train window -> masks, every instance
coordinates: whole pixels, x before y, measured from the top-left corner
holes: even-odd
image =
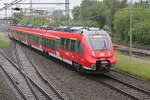
[[[49,47],[51,50],[52,46],[52,40],[49,40]]]
[[[47,48],[49,48],[49,39],[47,39]]]
[[[33,37],[33,41],[35,44],[35,36],[31,36]]]
[[[71,43],[70,47],[70,51],[75,52],[75,40],[71,40],[70,43]]]
[[[39,38],[40,37],[36,36],[36,44],[39,44]]]
[[[51,43],[49,45],[51,50],[53,47],[52,48],[53,44],[53,40],[48,41]]]
[[[29,41],[31,41],[31,35],[29,35]]]
[[[46,47],[46,39],[44,37],[44,47]]]
[[[47,43],[46,47],[49,48],[49,39],[46,39],[46,43],[47,41],[46,45]]]
[[[44,38],[40,38],[42,39],[41,43],[42,41],[42,46],[44,46]]]
[[[38,42],[37,41],[37,36],[34,36],[34,43]]]
[[[37,36],[34,36],[34,42],[37,43]]]
[[[43,38],[44,43],[44,47],[46,47],[46,40],[47,39]]]
[[[75,45],[75,53],[83,55],[83,47],[80,41],[76,40]]]
[[[70,45],[69,47],[70,40],[68,39],[66,39],[65,43],[66,41],[65,45],[65,49],[69,51],[70,49],[69,50]]]
[[[56,48],[57,52],[60,46],[60,39],[56,40],[55,41],[55,50]]]
[[[79,50],[79,54],[83,55],[83,47],[81,43],[80,42]]]
[[[31,35],[29,35],[29,40],[31,43]]]
[[[48,39],[46,39],[46,47],[48,47]]]
[[[46,39],[46,47],[49,48],[49,41],[50,40]]]
[[[44,37],[44,45],[46,48],[46,39]]]
[[[52,40],[48,39],[48,48],[52,49],[51,48],[51,41]]]
[[[52,49],[55,50],[55,40],[52,40]]]
[[[64,48],[65,44],[65,39],[63,38],[61,38],[61,43],[60,48],[62,49],[66,49]]]

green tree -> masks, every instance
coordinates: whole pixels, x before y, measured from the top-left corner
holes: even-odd
[[[150,10],[148,10],[141,8],[143,9],[134,9],[133,12],[133,42],[136,42],[145,44],[150,43],[149,41],[150,33],[150,22],[149,24],[150,16]],[[129,34],[130,18],[129,9],[127,8],[122,10],[121,10],[116,13],[114,20],[114,26],[115,36],[121,40],[122,41],[130,42],[129,41]]]
[[[80,6],[79,7],[75,7],[72,11],[73,16],[74,20],[80,20],[82,22],[81,25],[85,25],[83,24],[90,26],[95,25],[93,26],[97,26],[101,28],[106,24],[108,18],[106,17],[109,16],[109,11],[106,5],[102,2],[94,0],[83,0]]]
[[[17,24],[22,24],[27,25],[28,24],[32,24],[38,26],[47,25],[51,22],[45,17],[43,16],[25,16],[21,19],[23,20],[19,20],[21,21]],[[32,17],[33,18],[31,18],[31,17]],[[32,19],[32,22],[31,20]]]
[[[73,19],[75,20],[79,20],[80,18],[80,6],[75,6],[73,10],[72,11]]]
[[[56,11],[53,11],[52,15],[52,19],[56,22],[61,22],[65,21],[66,18],[63,12],[64,11],[58,10],[54,10]]]
[[[107,22],[107,18],[109,15],[109,10],[108,9],[103,2],[94,2],[92,6],[91,7],[89,14],[91,16],[89,16],[91,20],[93,20],[97,22],[102,29],[103,27],[106,23]]]
[[[116,12],[117,11],[122,9],[123,8],[127,7],[127,0],[104,0],[104,4],[109,8],[110,12],[110,14],[108,16],[107,23],[112,31],[113,31],[113,25],[114,27],[113,22],[114,16]]]

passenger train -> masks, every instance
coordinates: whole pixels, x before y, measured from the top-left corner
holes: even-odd
[[[34,48],[41,51],[45,54],[47,54],[65,62],[73,66],[78,70],[76,71],[92,72],[96,73],[97,72],[107,72],[112,68],[114,67],[116,63],[116,59],[113,45],[110,37],[108,33],[103,30],[99,30],[95,28],[77,27],[69,27],[49,28],[50,29],[42,28],[43,29],[18,26],[12,26],[9,28],[11,32],[10,31],[9,37],[21,42]]]

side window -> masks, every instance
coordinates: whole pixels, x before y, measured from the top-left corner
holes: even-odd
[[[70,51],[70,45],[69,47],[70,41],[70,39],[66,39],[65,43],[66,41],[65,45],[65,49],[69,51]]]
[[[52,40],[52,49],[55,50],[55,40]]]
[[[83,51],[83,47],[80,41],[78,40],[76,40],[75,43],[75,53],[82,55],[84,54]]]
[[[56,39],[58,40],[55,40],[55,48],[58,52],[58,50],[60,46],[60,39]]]
[[[70,44],[71,42],[70,46],[70,50],[71,52],[75,52],[75,40],[70,40]]]
[[[37,35],[37,38],[36,43],[39,44],[39,37]]]
[[[61,49],[65,49],[65,46],[64,48],[65,44],[65,39],[63,38],[61,38],[61,42],[60,47]]]
[[[49,40],[49,47],[51,50],[52,46],[52,40]]]
[[[80,41],[79,52],[79,54],[83,55],[84,54],[83,49],[83,47]]]
[[[46,39],[46,46],[48,49],[48,39]]]

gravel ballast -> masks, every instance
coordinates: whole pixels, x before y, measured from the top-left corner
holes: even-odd
[[[18,99],[15,93],[14,92],[14,91],[17,92],[14,90],[13,90],[11,82],[8,80],[8,76],[7,78],[6,76],[0,67],[0,100],[18,100]],[[4,51],[11,59],[12,55],[11,48],[11,43],[9,46],[10,47],[1,47],[0,45],[0,49]],[[1,36],[3,34],[8,34],[6,32],[2,32],[0,31]],[[0,61],[1,63],[4,61]]]
[[[49,59],[38,52],[35,52],[35,49],[34,51],[30,51],[30,57],[32,57],[32,60],[39,66],[37,66],[40,71],[43,72],[44,75],[48,77],[48,79],[54,82],[56,86],[63,90],[64,93],[68,95],[69,98],[75,100],[129,100],[131,99],[111,89],[106,86],[99,83],[93,80],[89,79],[88,79],[86,75],[82,75],[71,69],[71,66],[68,65],[50,57],[49,58]]]

